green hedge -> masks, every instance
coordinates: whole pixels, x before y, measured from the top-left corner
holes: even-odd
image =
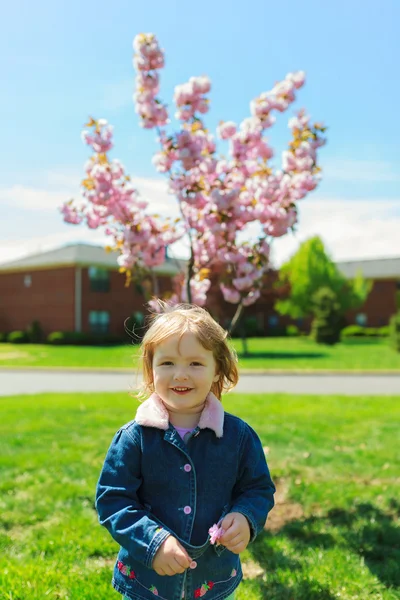
[[[124,343],[127,341],[126,337],[112,334],[97,334],[78,332],[65,332],[57,331],[50,333],[47,337],[47,343],[54,345],[79,345],[83,346],[96,345],[116,345]]]
[[[357,325],[351,325],[344,328],[341,332],[341,339],[359,337],[388,337],[390,328],[389,326],[385,326],[378,328],[369,327],[365,327]]]
[[[390,334],[390,345],[396,352],[400,352],[400,312],[393,315],[390,320],[390,326],[389,324]]]
[[[302,333],[296,325],[279,325],[267,327],[266,331],[264,332],[255,321],[251,320],[254,318],[250,317],[244,321],[242,325],[235,329],[232,335],[232,338],[238,338],[242,337],[244,328],[245,338],[259,337],[263,338],[276,337],[295,337],[303,335],[308,335],[306,332]]]
[[[53,345],[76,345],[80,346],[113,345],[118,345],[130,342],[127,336],[123,335],[107,334],[100,334],[73,332],[64,332],[58,331],[50,333],[47,337],[43,335],[42,330],[33,325],[26,331],[15,331],[8,333],[4,333],[0,332],[0,343],[12,343],[16,344],[39,343],[47,343]]]
[[[295,337],[300,335],[300,331],[298,327],[295,325],[288,325],[286,328],[286,335],[290,337]]]
[[[337,295],[333,290],[327,287],[320,287],[312,297],[313,309],[314,317],[311,326],[310,338],[319,344],[333,345],[339,342],[343,318],[340,309],[340,304],[338,300]]]
[[[22,331],[13,331],[8,334],[7,339],[8,342],[17,344],[18,343],[28,343],[29,341],[28,335],[26,332]]]

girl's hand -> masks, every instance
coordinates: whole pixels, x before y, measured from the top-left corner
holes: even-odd
[[[166,575],[171,576],[179,573],[183,573],[190,565],[192,561],[186,551],[178,541],[178,540],[171,535],[169,535],[159,548],[153,560],[152,567],[156,573],[162,576]]]
[[[251,536],[250,527],[246,517],[242,514],[237,512],[233,512],[226,515],[220,524],[220,527],[224,530],[224,534],[218,539],[218,543],[224,545],[227,549],[236,554],[244,551],[248,544]]]

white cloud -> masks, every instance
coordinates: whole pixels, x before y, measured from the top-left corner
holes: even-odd
[[[0,264],[20,259],[26,256],[52,250],[64,245],[71,243],[90,243],[96,245],[107,245],[109,239],[103,234],[94,230],[75,230],[69,227],[67,231],[59,232],[43,236],[36,236],[28,239],[24,238],[15,239],[6,242],[0,243]]]
[[[313,235],[320,235],[335,261],[392,256],[400,256],[400,199],[380,198],[356,200],[352,198],[329,198],[313,195],[311,199],[305,199],[299,202],[299,224],[295,236],[290,233],[273,241],[272,260],[278,266],[293,254],[301,242]],[[47,184],[34,187],[19,185],[0,189],[0,204],[7,213],[19,209],[19,215],[25,215],[24,211],[29,211],[28,218],[32,233],[37,229],[37,224],[44,219],[43,210],[48,216],[55,215],[58,208],[62,203],[72,197],[78,198],[82,173],[71,169],[62,169],[45,173],[43,179]],[[52,234],[39,237],[21,238],[17,225],[13,236],[13,218],[9,218],[6,229],[4,220],[4,230],[9,241],[0,243],[0,263],[35,252],[50,249],[64,243],[82,241],[96,243],[106,243],[106,237],[97,231],[89,230],[83,227],[66,226],[59,214],[60,228],[56,230],[52,222]],[[149,211],[160,215],[174,217],[179,216],[177,201],[167,193],[167,179],[158,179],[133,177],[133,183],[149,202]],[[187,256],[187,243],[182,241],[173,246],[172,251],[177,256]]]
[[[8,188],[0,188],[0,203],[4,206],[17,207],[31,211],[55,211],[65,202],[72,198],[76,199],[80,198],[80,183],[83,178],[83,172],[79,174],[69,171],[53,171],[45,174],[46,186],[40,186],[36,187],[20,185],[14,185]],[[168,195],[167,188],[167,180],[133,177],[132,182],[135,188],[139,191],[141,196],[149,202],[149,212],[172,216],[179,216],[179,211],[177,203],[173,196]]]
[[[82,176],[75,169],[63,169],[46,172],[42,178],[46,182],[46,186],[38,185],[37,187],[18,185],[0,189],[0,204],[8,214],[17,214],[18,209],[23,214],[29,210],[29,218],[33,233],[37,228],[36,224],[44,221],[44,212],[48,215],[54,215],[62,204],[71,198],[78,199],[80,196],[79,187]],[[0,244],[0,264],[39,252],[53,249],[67,243],[80,242],[99,244],[110,243],[110,238],[98,231],[64,224],[60,213],[59,218],[59,229],[48,235],[34,236],[22,239],[16,226],[15,236]],[[167,193],[167,180],[137,177],[133,177],[133,184],[140,192],[141,196],[149,202],[149,212],[175,218],[180,215],[176,200]],[[187,244],[183,241],[175,244],[171,253],[177,257],[188,256]],[[10,230],[13,226],[12,216],[7,225],[7,237],[10,238]]]
[[[400,199],[368,199],[364,200],[319,198],[299,202],[299,222],[296,234],[291,234],[274,240],[272,256],[275,264],[280,265],[296,251],[301,242],[314,235],[319,235],[335,261],[341,261],[355,259],[396,256],[400,256]]]
[[[20,208],[31,211],[54,211],[66,201],[70,199],[70,195],[62,191],[57,191],[44,188],[33,188],[20,185],[11,186],[13,187],[0,189],[0,202],[3,206],[7,205]]]
[[[75,168],[61,168],[63,169],[51,170],[45,172],[42,179],[46,181],[47,187],[61,189],[59,188],[69,190],[72,194],[73,190],[79,190],[81,181],[84,177],[84,169],[78,172]]]
[[[149,202],[148,212],[161,214],[166,216],[175,217],[180,216],[180,213],[177,201],[174,196],[168,194],[167,189],[168,186],[167,179],[163,180],[147,178],[133,177],[132,180],[133,184],[138,190],[141,196]]]
[[[364,182],[386,182],[400,182],[399,167],[387,161],[375,160],[376,161],[366,160],[342,159],[327,159],[324,165],[322,175],[324,179],[328,178],[337,181],[345,181],[357,183]]]

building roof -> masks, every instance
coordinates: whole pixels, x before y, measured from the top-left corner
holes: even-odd
[[[84,267],[95,266],[113,269],[120,268],[117,262],[118,252],[107,252],[104,247],[80,243],[67,245],[48,251],[33,254],[17,260],[0,264],[0,272],[10,272],[31,269],[33,270],[58,267],[79,266]],[[161,265],[155,268],[155,273],[173,275],[179,272],[186,261],[169,258]]]
[[[400,257],[393,257],[391,258],[387,258],[365,259],[353,261],[337,262],[336,264],[340,271],[349,279],[354,278],[359,270],[361,270],[364,278],[367,279],[380,279],[391,278],[400,279]]]
[[[96,266],[112,269],[118,269],[117,252],[107,252],[104,247],[80,243],[74,243],[51,250],[30,255],[20,259],[0,264],[0,272],[10,272],[31,269],[40,269],[71,266],[79,266],[83,267]],[[353,261],[345,261],[336,263],[340,271],[349,279],[354,277],[360,269],[366,279],[400,278],[400,257],[392,257],[390,258],[364,259]],[[186,264],[185,260],[167,257],[165,263],[155,268],[155,273],[173,275],[178,273]]]

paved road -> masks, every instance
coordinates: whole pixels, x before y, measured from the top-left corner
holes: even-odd
[[[236,392],[267,393],[274,393],[279,392],[313,394],[378,395],[400,395],[400,375],[383,375],[303,374],[243,374],[236,388]],[[131,372],[106,372],[42,371],[28,370],[24,371],[0,370],[0,395],[32,394],[44,392],[75,392],[118,391],[125,392],[136,390],[138,383],[138,378]]]

